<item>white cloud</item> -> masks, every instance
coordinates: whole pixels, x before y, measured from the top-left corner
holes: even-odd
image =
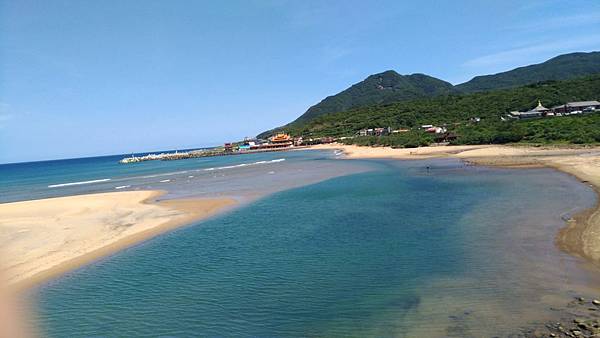
[[[590,50],[600,50],[600,34],[560,41],[555,41],[536,44],[524,47],[515,48],[479,57],[466,61],[463,66],[469,68],[474,68],[483,69],[481,68],[493,69],[506,66],[520,66],[540,57],[555,56],[559,54],[577,51]]]
[[[600,12],[589,12],[587,13],[567,14],[551,18],[545,18],[542,20],[532,20],[529,22],[508,27],[509,30],[528,31],[545,31],[559,29],[563,29],[569,27],[578,27],[592,25],[597,25],[600,21]]]

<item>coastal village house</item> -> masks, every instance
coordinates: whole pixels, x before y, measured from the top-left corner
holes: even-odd
[[[226,143],[224,147],[226,153],[231,152],[239,151],[240,152],[269,150],[276,149],[292,147],[296,141],[296,140],[291,137],[288,134],[280,133],[269,138],[268,141],[246,138],[239,144],[235,147],[230,143]],[[302,137],[299,140],[300,145],[302,142]]]
[[[268,148],[272,149],[273,148],[284,148],[291,147],[293,144],[293,139],[287,134],[283,133],[279,133],[269,138],[269,143],[261,145],[261,148],[265,149]]]
[[[514,111],[509,113],[509,116],[513,118],[523,119],[530,118],[542,117],[546,115],[546,114],[551,110],[543,106],[540,100],[538,100],[538,105],[534,108],[528,111],[524,112]]]
[[[359,130],[358,135],[359,136],[384,136],[390,134],[392,131],[391,127],[388,126],[387,128],[380,127],[378,128],[372,128]]]
[[[552,108],[555,114],[559,114],[566,115],[570,114],[574,112],[589,112],[597,110],[600,110],[600,102],[596,101],[580,101],[578,102],[570,102],[563,105],[557,106]]]
[[[509,113],[508,116],[515,119],[521,119],[545,117],[549,117],[589,113],[600,112],[600,102],[596,101],[585,101],[571,102],[548,109],[542,105],[541,101],[538,100],[538,105],[534,108],[528,111],[523,112],[515,111]]]
[[[447,129],[444,127],[440,127],[429,124],[427,125],[423,125],[422,124],[421,129],[425,130],[425,132],[439,134],[447,132]]]

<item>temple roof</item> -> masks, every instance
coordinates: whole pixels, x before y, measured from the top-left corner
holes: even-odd
[[[542,105],[540,100],[538,100],[538,106],[531,110],[532,111],[545,111],[550,110]]]

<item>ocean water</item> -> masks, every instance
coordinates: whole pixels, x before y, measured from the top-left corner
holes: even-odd
[[[325,179],[331,177],[365,170],[365,166],[358,163],[340,165],[339,161],[331,161],[336,157],[335,153],[320,151],[292,151],[199,158],[175,161],[149,161],[127,165],[118,163],[120,159],[128,155],[121,155],[11,164],[0,165],[0,203],[78,194],[127,190],[153,189],[164,190],[170,193],[164,198],[216,196],[235,193],[237,197],[256,196]]]
[[[573,257],[559,251],[553,243],[555,233],[564,223],[562,218],[595,204],[594,192],[571,177],[548,169],[509,170],[469,166],[454,160],[404,161],[377,160],[363,161],[338,160],[333,152],[274,153],[255,161],[251,156],[226,165],[205,164],[201,169],[267,161],[260,164],[205,171],[207,175],[186,180],[196,164],[158,162],[150,165],[178,165],[177,170],[154,170],[159,173],[186,172],[171,175],[172,181],[164,183],[169,197],[222,194],[249,197],[238,209],[157,237],[72,272],[32,290],[31,296],[37,307],[35,322],[48,337],[221,337],[388,336],[411,337],[468,337],[507,336],[521,328],[559,315],[551,307],[565,303],[575,295],[597,292],[598,274]],[[158,182],[141,179],[137,173],[128,176],[129,189],[158,186]],[[38,183],[40,191],[46,192],[49,181],[70,182],[67,176]],[[87,190],[115,189],[103,181]],[[224,176],[214,175],[214,171],[224,171]],[[17,192],[6,200],[17,199]]]

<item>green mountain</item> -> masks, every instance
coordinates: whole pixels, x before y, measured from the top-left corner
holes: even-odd
[[[508,88],[550,80],[564,80],[593,74],[600,73],[600,52],[592,52],[588,53],[575,53],[560,55],[542,63],[517,68],[512,70],[491,75],[478,76],[467,82],[454,87],[460,91],[469,92],[486,91],[496,89]]]
[[[325,114],[343,111],[359,107],[383,104],[426,97],[430,97],[449,94],[454,91],[452,84],[424,74],[401,75],[391,69],[384,72],[372,75],[368,77],[364,80],[335,95],[329,96],[308,109],[304,114],[290,124],[258,135],[259,138],[263,138],[278,130],[286,129],[292,125],[300,125]]]
[[[600,52],[574,53],[558,56],[542,63],[519,68],[509,71],[491,75],[478,76],[467,82],[455,86],[442,80],[423,74],[401,75],[392,70],[369,76],[364,80],[337,94],[327,97],[317,104],[311,107],[302,115],[294,121],[284,126],[259,134],[258,138],[264,138],[280,130],[289,131],[298,129],[324,115],[354,110],[364,107],[374,107],[389,104],[428,98],[450,96],[462,93],[472,93],[511,88],[553,80],[564,80],[596,74],[600,74]],[[364,124],[369,124],[370,116],[364,116]]]
[[[294,122],[310,120],[323,114],[344,111],[353,108],[364,106],[382,104],[424,97],[435,96],[449,93],[453,91],[453,85],[449,83],[423,74],[401,75],[392,70],[390,70],[377,74],[371,75],[364,80],[337,94],[326,98],[317,104],[311,107],[301,116]]]
[[[591,76],[569,80],[559,81],[549,81],[513,88],[464,94],[457,94],[399,102],[383,105],[361,107],[342,112],[326,114],[311,120],[304,124],[291,126],[287,131],[294,135],[312,136],[316,137],[325,136],[353,136],[359,130],[364,128],[385,127],[389,126],[394,129],[407,128],[414,128],[424,124],[445,125],[451,130],[458,126],[464,126],[471,117],[481,117],[483,125],[490,124],[504,126],[512,125],[512,122],[500,122],[500,117],[513,110],[526,110],[535,107],[539,99],[546,108],[572,101],[600,100],[600,74]],[[570,120],[563,117],[556,117],[557,123]],[[548,135],[555,135],[557,131],[547,131]],[[592,115],[600,117],[600,112]]]

